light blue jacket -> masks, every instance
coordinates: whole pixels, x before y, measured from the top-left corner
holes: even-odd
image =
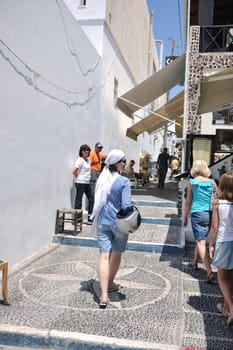
[[[106,225],[115,225],[116,220],[116,216],[119,210],[124,209],[125,209],[132,206],[131,199],[131,188],[129,179],[123,176],[118,176],[111,186],[110,192],[107,197],[107,203],[101,211],[98,219],[98,223]]]

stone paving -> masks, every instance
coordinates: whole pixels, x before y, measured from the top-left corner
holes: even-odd
[[[140,228],[135,232],[133,236],[130,240],[147,243],[147,242],[154,243],[154,242],[163,244],[167,243],[174,244],[179,244],[180,240],[180,227],[178,226],[170,226],[166,225],[158,224],[156,226],[153,224],[141,224]],[[92,237],[91,232],[91,227],[87,225],[84,225],[82,233],[77,236],[80,237]]]
[[[187,265],[192,257],[194,246],[190,243],[186,244],[183,254],[168,253],[164,252],[154,253],[127,250],[123,257],[117,280],[124,287],[118,292],[109,293],[109,304],[106,310],[100,310],[97,303],[100,291],[96,270],[98,258],[98,251],[96,247],[52,243],[30,257],[11,268],[9,279],[9,294],[11,298],[11,306],[0,305],[0,350],[13,350],[27,348],[52,349],[80,349],[84,350],[111,349],[126,350],[130,349],[179,350],[183,349],[214,350],[233,350],[233,327],[227,327],[224,317],[216,311],[216,303],[223,300],[216,280],[211,286],[204,282],[205,273],[201,263],[198,271],[192,271]],[[173,242],[171,236],[175,232],[174,244],[179,243],[180,226],[153,225],[144,224],[138,239],[145,235],[149,245],[158,241],[164,245],[166,241]],[[148,205],[148,214],[152,208]],[[90,227],[83,228],[90,231]],[[164,190],[163,197],[167,196]],[[170,210],[165,209],[166,214]]]

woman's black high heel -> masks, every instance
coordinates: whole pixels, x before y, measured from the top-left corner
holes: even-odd
[[[106,308],[108,303],[106,302],[107,303],[103,302],[100,301],[99,304],[99,308],[101,309],[105,309]]]

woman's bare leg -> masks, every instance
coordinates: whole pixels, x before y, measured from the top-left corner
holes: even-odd
[[[195,265],[197,268],[198,264],[199,254],[198,248],[196,243],[194,255],[192,262],[192,264],[195,268]]]
[[[204,240],[197,240],[196,242],[199,254],[200,257],[204,265],[208,275],[209,275],[213,272],[212,271],[209,259],[206,248],[206,241]]]
[[[123,253],[119,252],[113,250],[110,256],[110,264],[109,281],[109,288],[113,287],[114,285],[114,280],[119,268],[121,262],[121,258],[122,254]]]
[[[230,270],[218,269],[218,279],[220,288],[224,297],[224,309],[228,312],[229,312],[232,317],[233,317],[233,309],[232,290],[232,279],[231,281],[232,275],[232,270]]]
[[[100,286],[101,290],[101,299],[100,299],[102,303],[107,303],[108,301],[108,287],[109,283],[110,265],[109,261],[110,259],[110,253],[100,253],[99,260],[99,267],[98,269]]]

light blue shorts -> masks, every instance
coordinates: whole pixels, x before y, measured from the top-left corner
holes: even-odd
[[[211,216],[212,212],[208,211],[204,211],[206,212],[195,212],[191,214],[191,221],[192,229],[195,241],[196,240],[206,240],[208,234],[210,229],[211,220]]]
[[[220,268],[224,269],[229,270],[233,269],[233,241],[227,241],[225,242],[217,242],[215,246],[214,258],[212,263],[216,268]]]
[[[128,235],[126,234],[121,233],[117,231],[116,226],[114,226],[98,224],[97,227],[97,231],[96,236],[98,241],[99,251],[102,253],[106,252],[110,253],[113,250],[119,252],[124,252],[126,249],[126,247],[128,239]]]

